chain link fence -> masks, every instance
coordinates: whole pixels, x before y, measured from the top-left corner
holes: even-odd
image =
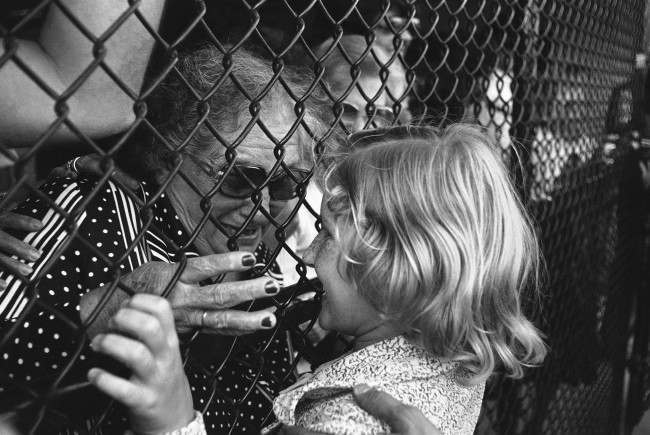
[[[638,173],[639,133],[643,127],[643,70],[635,68],[634,55],[642,50],[644,2],[640,0],[398,0],[168,1],[160,25],[154,1],[130,0],[88,11],[89,3],[72,0],[9,1],[0,5],[0,79],[16,102],[3,104],[1,144],[4,209],[19,201],[17,210],[46,222],[41,233],[13,232],[44,252],[24,277],[17,263],[1,267],[7,284],[0,298],[2,333],[0,341],[0,411],[18,414],[17,425],[27,433],[114,433],[125,428],[124,411],[94,391],[84,379],[88,368],[98,364],[124,374],[124,369],[98,357],[88,347],[87,333],[114,295],[133,293],[135,285],[124,276],[151,261],[181,265],[160,290],[168,296],[194,256],[240,249],[255,250],[257,265],[250,277],[267,275],[284,281],[287,291],[244,308],[276,307],[279,324],[266,332],[235,338],[181,330],[182,352],[196,407],[204,412],[208,433],[255,433],[272,418],[271,401],[304,367],[330,360],[348,348],[347,340],[315,330],[320,287],[299,256],[316,231],[320,196],[309,183],[315,154],[350,131],[405,123],[442,124],[459,121],[478,122],[494,138],[539,229],[546,265],[543,296],[528,309],[546,335],[551,351],[545,364],[516,381],[496,375],[488,384],[477,433],[612,434],[629,427],[640,415],[647,353],[647,291],[644,195]],[[46,178],[50,170],[76,156],[95,153],[95,175]],[[31,50],[35,40],[56,64],[56,78],[67,72],[70,80],[53,81]],[[80,295],[101,286],[103,296],[87,318],[80,320]],[[233,174],[249,191],[240,208],[228,204],[221,193],[235,188]],[[117,166],[144,184],[133,190],[113,171]],[[268,199],[266,186],[279,197],[290,186],[296,197]]]

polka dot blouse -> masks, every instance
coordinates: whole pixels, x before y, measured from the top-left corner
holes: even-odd
[[[118,433],[127,427],[123,410],[86,383],[86,374],[89,368],[99,365],[123,376],[128,374],[123,367],[90,349],[79,315],[79,298],[90,290],[114,282],[117,268],[126,273],[149,261],[176,262],[184,255],[191,257],[199,255],[190,247],[179,253],[178,246],[187,246],[190,239],[171,204],[164,193],[156,198],[154,187],[143,184],[138,193],[126,192],[111,182],[102,185],[95,180],[54,178],[44,184],[39,191],[25,200],[15,211],[42,220],[46,226],[38,232],[13,234],[43,252],[42,258],[30,264],[34,270],[27,280],[2,272],[0,278],[6,280],[8,286],[0,295],[0,314],[2,321],[0,348],[0,412],[21,407],[29,428],[42,415],[39,430],[44,433],[84,433],[90,429],[99,433]],[[286,331],[277,330],[239,338],[210,335],[199,335],[182,347],[195,408],[203,412],[207,433],[258,433],[271,413],[272,401],[279,391],[293,382],[289,341]],[[260,246],[256,253],[259,263],[266,262],[267,250]],[[153,197],[155,201],[140,214],[140,204],[149,202]],[[132,247],[137,235],[144,231],[145,235]],[[272,269],[271,275],[278,279],[280,271]],[[152,225],[142,228],[150,218]]]

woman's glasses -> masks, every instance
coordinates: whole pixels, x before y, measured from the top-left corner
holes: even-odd
[[[258,166],[251,165],[235,164],[230,171],[226,173],[227,164],[218,169],[212,165],[190,154],[187,154],[197,165],[203,169],[214,182],[221,183],[219,191],[226,196],[234,198],[248,198],[267,180],[268,174],[264,169]],[[285,201],[295,198],[298,194],[298,186],[305,182],[310,176],[310,171],[298,168],[289,168],[290,174],[280,167],[279,172],[271,177],[267,184],[270,198],[274,200]]]

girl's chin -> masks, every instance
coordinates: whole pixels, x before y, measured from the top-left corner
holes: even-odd
[[[327,313],[322,310],[321,311],[318,318],[318,323],[321,328],[330,331],[332,330],[334,325],[332,325],[331,318],[328,313]]]
[[[323,318],[321,314],[318,319],[318,324],[322,329],[327,330],[329,331],[328,324],[322,320]]]

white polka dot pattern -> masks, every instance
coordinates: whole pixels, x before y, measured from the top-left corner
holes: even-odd
[[[127,250],[142,227],[136,204],[127,194],[112,184],[98,186],[97,181],[81,178],[76,181],[58,178],[47,182],[41,189],[61,207],[70,212],[95,189],[97,194],[83,210],[84,219],[79,224],[77,236],[71,238],[60,218],[59,226],[51,226],[31,236],[43,240],[44,253],[58,241],[58,249],[47,257],[48,265],[40,260],[34,264],[35,273],[25,283],[12,276],[0,276],[15,284],[0,296],[0,302],[11,309],[2,311],[2,335],[12,330],[11,339],[2,349],[0,369],[8,378],[30,386],[38,391],[66,371],[61,386],[85,382],[85,375],[90,367],[98,365],[123,373],[124,369],[91,351],[80,328],[79,303],[81,295],[91,290],[114,281],[114,262],[118,261],[122,272],[127,273],[149,260],[175,262],[180,258],[175,249],[188,243],[189,238],[169,201],[164,194],[152,205],[154,223],[139,244],[127,255]],[[263,422],[271,413],[271,401],[278,391],[293,382],[290,370],[291,357],[284,332],[279,332],[269,345],[270,333],[236,339],[225,337],[201,335],[191,344],[186,370],[191,386],[195,408],[203,412],[208,433],[258,433]],[[75,420],[92,419],[102,411],[106,403],[99,394],[86,387],[77,394],[66,398],[64,410]],[[44,201],[33,195],[16,210],[41,220],[49,214],[56,215]],[[125,429],[126,420],[120,408],[113,408],[102,424],[106,433],[115,433]],[[26,396],[3,385],[0,394],[15,395],[17,402]],[[151,195],[145,183],[139,195],[145,203]],[[267,249],[261,248],[256,252],[260,263]],[[197,256],[196,252],[188,251],[186,256]],[[22,302],[22,312],[14,308]],[[17,237],[24,238],[29,235],[15,233]],[[77,201],[64,202],[71,196]]]

